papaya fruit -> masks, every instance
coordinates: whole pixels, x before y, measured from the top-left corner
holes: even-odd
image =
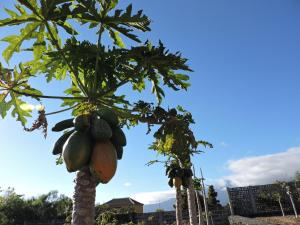
[[[55,142],[52,152],[53,155],[56,155],[62,153],[63,147],[65,143],[70,136],[74,131],[74,129],[65,133]]]
[[[98,141],[101,141],[109,139],[112,137],[112,130],[110,126],[106,121],[107,120],[102,119],[98,117],[94,119],[91,125],[91,127],[90,131],[93,138]]]
[[[119,128],[117,128],[113,130],[112,139],[111,139],[114,144],[117,145],[122,146],[126,146],[127,143],[125,134],[124,133],[121,128],[117,127]]]
[[[97,115],[102,119],[103,119],[108,122],[109,125],[113,128],[118,126],[119,122],[118,118],[114,111],[111,109],[107,108],[103,108],[97,111]]]
[[[100,182],[106,184],[104,183],[108,183],[111,180],[115,173],[117,168],[117,157],[116,150],[112,143],[110,141],[107,141],[103,142],[96,142],[93,148],[93,152],[91,158],[89,166],[91,174]]]
[[[63,131],[63,130],[74,127],[73,119],[67,119],[62,121],[61,121],[56,124],[55,125],[52,129],[52,131],[57,132]]]
[[[115,146],[117,155],[117,159],[120,160],[122,159],[123,153],[123,147],[121,146]]]
[[[87,131],[90,127],[90,115],[86,114],[82,115],[80,115],[75,118],[73,122],[74,124],[75,130],[80,131]]]
[[[69,172],[74,172],[80,169],[86,165],[88,165],[90,158],[92,150],[92,147],[90,137],[88,132],[85,132],[75,131],[67,140],[63,147],[63,151],[62,153],[64,161]]]
[[[188,188],[189,186],[189,178],[187,177],[182,177],[182,183],[183,187]]]
[[[180,187],[182,184],[182,179],[179,177],[174,177],[173,179],[173,183],[176,188],[180,188]]]
[[[168,184],[172,189],[174,185],[173,184],[173,179],[171,177],[168,182]]]

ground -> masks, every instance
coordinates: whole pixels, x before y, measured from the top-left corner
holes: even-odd
[[[263,221],[274,224],[287,225],[299,225],[300,223],[300,217],[296,218],[293,216],[288,216],[282,217],[282,216],[280,217],[265,217],[259,218]]]

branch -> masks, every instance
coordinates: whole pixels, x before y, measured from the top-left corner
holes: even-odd
[[[120,87],[125,84],[129,82],[129,80],[123,80],[121,81],[117,84],[115,88],[105,91],[107,92],[102,93],[103,96],[111,92],[114,92],[115,91]]]
[[[9,90],[14,92],[20,95],[28,96],[29,97],[37,98],[54,99],[59,99],[63,100],[66,99],[72,99],[85,100],[88,98],[86,97],[72,97],[56,96],[41,95],[35,94],[31,94],[12,89],[9,89]]]
[[[78,104],[77,104],[73,106],[62,110],[56,111],[50,113],[46,113],[45,116],[53,115],[56,114],[70,110],[77,107],[78,106],[80,105]]]
[[[101,22],[100,26],[98,38],[97,45],[97,50],[98,50],[97,52],[95,66],[95,74],[94,91],[96,91],[97,87],[97,75],[99,67],[99,62],[100,48],[99,50],[101,43],[101,39],[103,31],[104,31],[102,23]]]

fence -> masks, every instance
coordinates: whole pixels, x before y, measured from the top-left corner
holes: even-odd
[[[261,216],[276,215],[280,215],[281,213],[280,207],[277,201],[268,201],[261,199],[260,194],[264,192],[268,192],[271,193],[275,191],[278,186],[274,184],[268,184],[266,185],[261,185],[244,187],[228,188],[227,189],[228,196],[232,211],[232,214],[241,216],[252,217]],[[281,190],[282,199],[282,203],[284,211],[288,214],[292,214],[293,212],[292,206],[289,198],[284,190]],[[300,202],[295,199],[299,198],[298,187],[300,187],[300,182],[292,182],[288,184],[290,185],[294,194],[294,198],[297,210],[300,210]]]

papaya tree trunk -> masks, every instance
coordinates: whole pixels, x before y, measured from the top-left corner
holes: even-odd
[[[294,212],[296,219],[298,216],[297,209],[296,209],[293,198],[291,193],[288,193],[290,199]]]
[[[182,210],[182,198],[181,189],[180,187],[176,187],[176,225],[183,225]]]
[[[205,210],[206,220],[206,224],[209,225],[210,225],[208,211],[209,211],[208,206],[206,195],[205,188],[204,179],[201,167],[200,169],[201,175],[201,181],[203,189],[202,190],[203,197]]]
[[[199,225],[204,225],[203,217],[202,213],[202,209],[200,196],[198,190],[195,190],[196,197],[198,209],[198,215]]]
[[[278,199],[278,201],[282,214],[283,218],[285,215],[284,211],[281,201],[281,199]]]
[[[190,225],[196,225],[197,223],[197,217],[196,206],[195,201],[196,203],[195,195],[195,191],[193,183],[192,177],[189,177],[189,185],[187,191],[188,209],[189,213],[189,217]]]
[[[89,169],[90,168],[86,167],[79,171],[77,172],[75,180],[75,189],[73,197],[73,204],[72,221],[72,225],[94,225],[95,221],[95,206],[96,186],[96,182],[94,178],[90,175]]]

